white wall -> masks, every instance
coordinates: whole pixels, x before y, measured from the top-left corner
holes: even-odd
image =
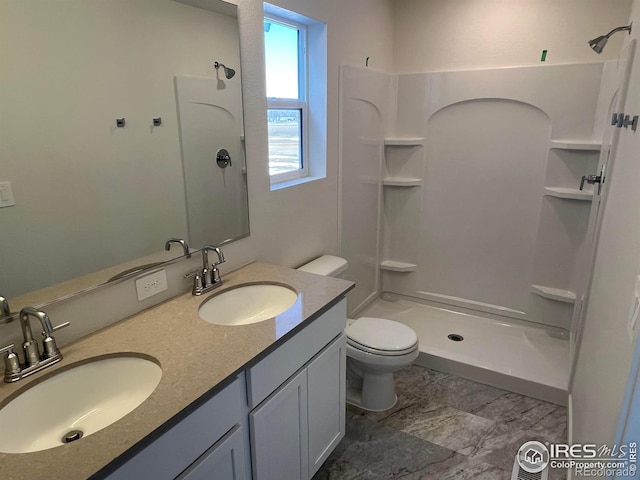
[[[636,276],[640,273],[640,191],[637,186],[637,181],[640,176],[640,133],[622,129],[615,163],[608,178],[610,182],[598,247],[583,336],[572,387],[573,442],[609,443],[613,441],[618,417],[635,345],[638,341],[637,331],[633,340],[629,337],[626,324],[632,302]],[[640,114],[640,52],[636,49],[624,112],[633,115]],[[631,15],[634,25],[640,25],[640,0],[634,0]],[[631,38],[639,39],[640,33],[637,29],[631,34]]]
[[[328,50],[327,83],[328,108],[327,163],[327,178],[293,187],[271,192],[268,175],[266,111],[263,48],[262,3],[256,0],[238,0],[240,26],[245,118],[247,134],[247,147],[251,234],[250,240],[226,247],[231,255],[253,256],[258,259],[288,266],[297,266],[317,255],[337,252],[338,142],[339,66],[343,64],[364,66],[367,57],[372,68],[387,71],[391,69],[391,46],[392,38],[391,7],[388,0],[358,0],[346,2],[338,0],[277,0],[269,2],[327,24]]]
[[[548,50],[546,63],[578,63],[596,61],[593,51],[587,46],[587,41],[627,22],[631,0],[602,1],[596,0],[394,0],[394,38],[393,61],[395,73],[402,73],[539,64],[542,50]],[[597,60],[604,60],[615,57],[623,39],[621,35],[612,39],[604,52]]]

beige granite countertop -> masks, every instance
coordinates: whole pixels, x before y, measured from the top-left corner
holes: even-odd
[[[24,454],[0,454],[0,478],[7,480],[63,479],[68,480],[85,479],[101,469],[205,394],[225,384],[232,375],[250,365],[284,341],[290,335],[318,316],[354,286],[352,282],[319,276],[282,267],[255,262],[223,276],[224,286],[200,297],[186,293],[128,318],[61,348],[64,358],[60,363],[15,384],[0,383],[0,408],[36,381],[81,362],[98,357],[129,352],[151,356],[161,365],[163,373],[158,387],[144,403],[117,422],[79,441],[47,450]],[[207,323],[198,316],[198,308],[209,297],[240,284],[265,281],[284,283],[294,288],[301,299],[301,310],[255,324],[243,326],[220,326]],[[0,432],[10,436],[12,432]]]

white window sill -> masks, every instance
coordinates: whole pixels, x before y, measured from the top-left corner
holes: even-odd
[[[323,176],[306,176],[292,180],[276,183],[271,183],[270,191],[274,191],[283,189],[319,180],[327,178]]]

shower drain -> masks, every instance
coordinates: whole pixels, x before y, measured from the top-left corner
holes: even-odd
[[[70,443],[74,441],[79,440],[83,435],[83,431],[79,430],[72,430],[64,435],[62,438],[62,442],[65,443]]]
[[[448,339],[449,339],[456,342],[460,342],[464,340],[464,338],[463,336],[458,334],[453,333],[448,335]]]

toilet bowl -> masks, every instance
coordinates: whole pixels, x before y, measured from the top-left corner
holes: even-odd
[[[347,338],[347,402],[369,411],[382,411],[393,407],[397,400],[394,385],[393,373],[415,362],[419,354],[417,334],[409,327],[393,320],[371,317],[362,317],[355,320],[349,319],[345,334]],[[339,257],[324,255],[302,266],[299,270],[322,275],[336,277],[343,273],[348,267],[347,261]]]

